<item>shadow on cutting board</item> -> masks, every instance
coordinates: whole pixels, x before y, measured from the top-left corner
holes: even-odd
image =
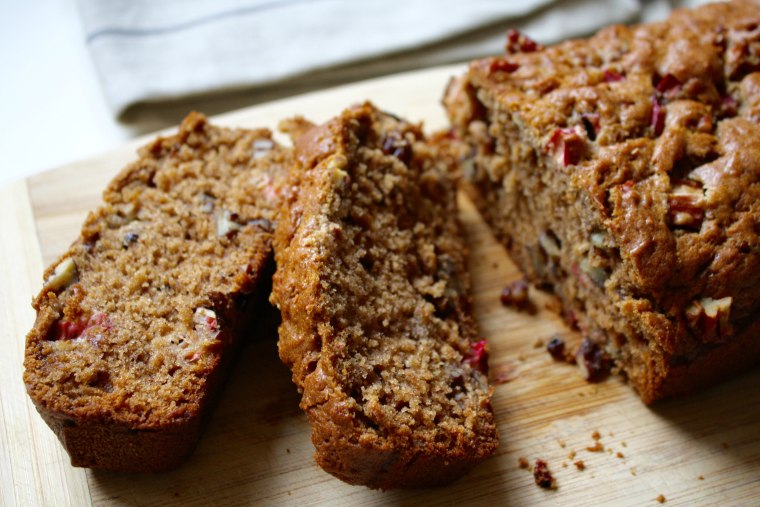
[[[211,502],[234,503],[245,503],[262,496],[261,485],[255,480],[271,473],[272,461],[294,468],[303,467],[304,457],[311,454],[308,423],[298,407],[300,397],[290,379],[290,371],[279,361],[276,343],[276,329],[279,316],[274,308],[268,307],[262,323],[261,335],[245,348],[235,365],[217,405],[195,451],[185,463],[173,471],[159,474],[122,474],[91,470],[88,475],[93,505],[119,504],[136,505],[180,505],[207,504]]]
[[[650,408],[658,416],[687,433],[695,445],[703,447],[715,454],[730,454],[735,466],[741,467],[751,461],[758,465],[757,444],[760,433],[760,388],[760,368],[757,367],[735,378],[691,396],[663,401]]]

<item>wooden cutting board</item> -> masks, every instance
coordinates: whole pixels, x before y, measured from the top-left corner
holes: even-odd
[[[491,374],[496,380],[494,402],[502,442],[497,454],[455,484],[441,489],[382,492],[347,485],[320,470],[313,462],[309,427],[298,407],[299,398],[287,369],[278,362],[275,340],[267,338],[249,347],[240,359],[211,422],[191,460],[174,472],[151,476],[115,474],[72,468],[64,451],[28,401],[21,378],[24,336],[34,320],[29,301],[41,286],[41,271],[74,240],[87,211],[98,204],[102,188],[130,158],[143,138],[101,156],[64,166],[0,189],[0,316],[0,339],[4,348],[0,358],[0,498],[6,505],[204,505],[209,504],[444,505],[656,505],[659,494],[674,505],[759,505],[760,493],[760,370],[756,369],[732,381],[692,397],[645,407],[623,381],[614,377],[600,384],[584,383],[575,367],[553,362],[544,345],[557,332],[570,339],[577,338],[550,309],[551,297],[531,291],[535,314],[517,312],[499,304],[500,289],[521,276],[466,199],[461,198],[461,218],[467,228],[478,321],[491,349]],[[275,126],[279,120],[297,113],[321,122],[346,106],[369,98],[388,111],[424,122],[429,132],[446,124],[439,100],[448,78],[464,69],[459,65],[377,79],[241,110],[215,119],[218,123],[242,127]],[[518,458],[546,460],[559,488],[551,492],[537,487],[530,472],[518,467]],[[593,453],[593,433],[598,431],[601,450]],[[582,472],[573,464],[580,459],[586,466]]]

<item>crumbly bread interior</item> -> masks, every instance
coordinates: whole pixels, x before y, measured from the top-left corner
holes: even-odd
[[[159,139],[140,151],[140,159],[125,169],[104,192],[104,204],[88,216],[80,237],[63,257],[45,272],[46,285],[33,304],[39,316],[27,339],[25,382],[30,394],[41,410],[87,423],[119,424],[134,429],[167,428],[197,416],[205,401],[209,374],[217,369],[225,351],[235,339],[236,328],[255,305],[252,292],[269,263],[279,175],[289,159],[288,153],[274,144],[267,130],[234,130],[210,126],[200,114],[192,114],[183,122],[178,135]]]
[[[275,240],[278,267],[273,298],[283,313],[280,342],[280,357],[292,368],[294,381],[304,392],[302,407],[307,410],[313,423],[324,420],[318,411],[333,410],[336,398],[351,418],[350,428],[340,438],[347,447],[354,445],[370,449],[401,449],[407,445],[409,453],[481,459],[491,453],[497,444],[485,371],[486,361],[471,312],[470,289],[453,187],[434,160],[418,128],[366,105],[353,108],[328,124],[311,129],[295,141],[301,169],[295,172],[294,193],[288,200],[289,217],[282,222]],[[343,479],[352,481],[352,466],[341,462],[334,448],[337,437],[314,431],[318,462]],[[386,487],[378,478],[374,486]]]

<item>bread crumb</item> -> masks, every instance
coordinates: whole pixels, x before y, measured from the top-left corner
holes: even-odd
[[[609,434],[610,437],[614,437],[614,433],[610,431]]]
[[[518,464],[521,469],[528,469],[529,467],[529,463],[527,459],[523,457],[519,457],[518,460]]]
[[[704,480],[704,476],[703,475],[699,475],[697,479],[700,480]]]
[[[576,454],[577,453],[573,450],[571,450],[568,455],[568,459],[572,460],[573,459],[575,458]]]
[[[616,455],[617,457],[622,459],[623,457],[624,459],[624,454],[621,452],[617,452]]]
[[[569,467],[568,466],[568,463],[565,461],[562,462],[562,467],[565,468]]]
[[[593,446],[586,447],[586,450],[590,452],[601,452],[605,450],[604,445],[597,441]]]
[[[591,436],[596,441],[600,440],[601,436],[599,432],[598,431],[594,431]]]
[[[534,343],[534,348],[539,349],[537,348],[542,348],[544,345],[544,341],[540,338],[538,338]]]
[[[564,449],[566,446],[566,445],[565,441],[561,440],[558,440],[558,442],[560,446],[560,447]]]
[[[631,468],[630,471],[630,472],[632,476],[636,476],[637,475],[636,470],[635,468]]]
[[[556,481],[549,470],[546,462],[541,459],[537,459],[533,470],[534,480],[537,485],[542,488],[556,490],[557,486]]]
[[[621,446],[625,448],[626,446],[627,448],[627,443],[625,441],[621,441]]]
[[[522,362],[524,362],[526,358],[525,357],[524,353],[521,352],[518,356],[518,360]]]
[[[286,451],[289,455],[290,453],[291,452],[289,448],[286,448]]]
[[[666,499],[664,495],[660,494],[656,499],[661,504],[666,502]]]
[[[585,464],[583,460],[578,460],[574,462],[575,467],[580,471],[584,471],[586,468]]]

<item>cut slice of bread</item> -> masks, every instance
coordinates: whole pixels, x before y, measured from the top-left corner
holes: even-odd
[[[325,125],[314,127],[301,120],[292,121],[285,127],[300,134],[295,141],[297,164],[290,177],[275,237],[277,269],[271,299],[282,312],[279,349],[283,362],[292,369],[294,381],[303,395],[301,404],[312,426],[318,465],[346,482],[382,489],[443,484],[452,481],[494,452],[498,441],[486,375],[487,361],[485,343],[479,339],[471,308],[470,282],[466,267],[466,254],[457,214],[455,190],[430,151],[419,128],[366,104],[349,109]]]
[[[24,380],[34,404],[68,451],[73,465],[124,471],[157,471],[174,467],[191,453],[239,344],[251,336],[251,323],[267,292],[273,268],[271,246],[280,180],[291,160],[291,151],[277,146],[267,130],[235,130],[210,126],[202,115],[193,112],[183,122],[177,135],[158,139],[139,151],[139,159],[122,171],[105,190],[101,207],[87,217],[79,237],[68,251],[45,272],[45,285],[33,303],[38,320],[27,337]]]

